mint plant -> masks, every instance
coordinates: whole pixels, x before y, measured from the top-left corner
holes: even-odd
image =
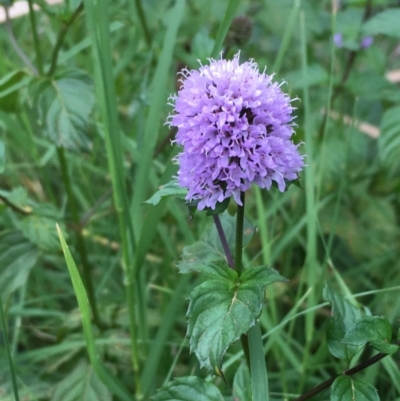
[[[291,181],[295,181],[304,166],[304,159],[291,139],[293,132],[291,99],[264,72],[260,74],[254,60],[241,64],[237,53],[232,60],[209,60],[209,64],[193,71],[183,70],[179,94],[170,98],[175,109],[169,118],[169,124],[177,128],[175,143],[182,147],[182,151],[175,159],[179,166],[177,177],[163,187],[146,202],[156,206],[163,198],[175,195],[185,200],[190,210],[205,210],[212,219],[198,242],[184,248],[182,258],[176,265],[181,273],[197,272],[204,281],[193,289],[189,297],[187,334],[190,339],[190,351],[196,355],[201,368],[205,368],[209,374],[221,377],[224,381],[223,358],[229,347],[240,339],[247,366],[241,365],[240,372],[242,384],[238,389],[236,377],[233,398],[239,400],[269,400],[268,376],[265,362],[262,336],[258,320],[264,304],[266,287],[274,283],[288,281],[270,266],[242,266],[242,251],[252,238],[256,230],[245,219],[245,193],[254,184],[270,190],[274,183],[282,193]],[[327,345],[333,357],[342,359],[349,368],[296,399],[304,401],[332,386],[330,400],[380,400],[377,391],[370,383],[350,377],[384,357],[397,351],[399,344],[391,344],[392,330],[390,323],[384,318],[365,315],[360,308],[338,294],[331,287],[325,287],[324,298],[332,304],[332,316],[327,329]],[[154,401],[190,400],[222,400],[223,396],[213,384],[192,376],[177,379],[163,386],[153,398]],[[367,343],[382,353],[363,364],[351,367]],[[231,216],[227,210],[231,198],[236,204],[236,217]]]

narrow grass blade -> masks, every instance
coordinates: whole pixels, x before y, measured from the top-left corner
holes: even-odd
[[[311,118],[309,94],[309,88],[304,85],[303,92],[304,115],[305,147],[308,167],[305,170],[306,213],[307,223],[307,237],[305,270],[307,287],[314,289],[318,281],[319,270],[317,263],[317,245],[316,240],[317,230],[316,217],[314,164],[313,163],[314,148],[313,145],[314,139],[311,130],[311,126],[310,122]],[[307,66],[307,51],[306,42],[305,19],[304,11],[300,13],[300,19],[301,55],[303,75],[306,76]],[[309,313],[306,317],[306,339],[308,344],[312,340],[315,313]],[[316,291],[313,291],[308,299],[307,307],[312,307],[316,304],[315,295]]]
[[[216,39],[213,50],[211,54],[211,58],[217,58],[221,51],[222,47],[224,41],[239,4],[240,0],[229,0],[228,6],[218,31]]]
[[[269,401],[269,397],[268,378],[262,341],[260,325],[256,319],[255,325],[248,332],[249,343],[250,365],[251,375],[252,397],[252,401]]]
[[[111,46],[108,11],[108,2],[89,0],[84,0],[87,22],[92,43],[95,65],[95,82],[105,127],[105,140],[108,162],[113,188],[114,202],[118,214],[119,228],[122,246],[123,264],[126,286],[126,293],[129,315],[130,332],[132,348],[132,364],[135,380],[139,379],[139,363],[136,312],[137,301],[135,291],[135,275],[133,257],[135,250],[135,240],[132,219],[129,209],[129,205],[125,181],[125,171],[123,161],[122,137],[119,124],[111,55]],[[136,381],[136,393],[140,396],[140,382]]]
[[[295,23],[298,18],[300,7],[300,0],[295,0],[288,21],[280,47],[274,64],[272,68],[272,72],[278,74],[280,70],[285,55],[288,48],[289,43],[295,27]]]
[[[7,328],[5,320],[2,297],[0,294],[0,313],[1,325],[3,333],[4,342],[5,350],[7,358],[10,371],[11,378],[14,397],[16,401],[20,400],[18,391],[16,374],[12,358],[7,332]]]
[[[173,295],[167,308],[164,313],[163,320],[160,326],[156,337],[152,345],[150,353],[143,371],[141,380],[142,386],[142,391],[145,396],[154,382],[154,378],[157,372],[161,357],[169,334],[178,315],[180,310],[182,310],[182,304],[184,300],[182,295],[190,282],[191,276],[189,275],[183,275],[174,289]]]
[[[160,116],[167,99],[167,85],[170,68],[178,30],[183,17],[183,13],[185,4],[185,0],[178,0],[175,5],[170,14],[170,18],[161,53],[156,69],[154,77],[151,85],[150,106],[146,121],[145,128],[143,146],[137,167],[137,171],[134,196],[131,208],[132,217],[135,222],[135,229],[138,238],[141,231],[143,214],[141,207],[147,196],[149,169],[150,170],[153,159],[153,152],[156,144],[161,121]]]
[[[112,375],[110,371],[104,366],[100,360],[96,347],[94,334],[92,329],[90,311],[90,307],[87,295],[77,267],[59,226],[57,224],[57,230],[67,266],[69,271],[74,290],[78,303],[81,314],[86,345],[90,360],[98,376],[108,389],[120,399],[124,401],[131,401],[132,397],[122,382]]]

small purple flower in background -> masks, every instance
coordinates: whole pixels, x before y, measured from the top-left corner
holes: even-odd
[[[333,37],[333,41],[336,47],[342,47],[343,45],[343,37],[341,33],[335,33]]]
[[[373,37],[371,36],[365,36],[367,37],[363,37],[361,43],[361,47],[362,49],[366,49],[372,45],[374,41]]]
[[[179,164],[178,181],[181,186],[188,188],[187,201],[199,201],[197,206],[199,210],[209,207],[214,209],[217,204],[232,196],[241,206],[240,192],[248,190],[253,182],[260,187],[269,189],[275,180],[280,191],[284,191],[286,186],[285,180],[295,180],[304,165],[303,158],[298,151],[298,146],[292,143],[291,138],[293,132],[291,99],[280,88],[280,84],[272,83],[272,77],[259,72],[257,64],[251,60],[240,65],[238,53],[233,60],[211,60],[209,65],[201,66],[199,70],[184,70],[181,88],[177,95],[171,97],[174,110],[169,119],[170,126],[175,126],[178,130],[175,142],[183,147],[183,151],[176,158]]]

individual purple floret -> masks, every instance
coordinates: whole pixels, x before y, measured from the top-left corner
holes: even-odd
[[[202,65],[199,70],[182,70],[182,85],[177,95],[171,97],[174,110],[167,122],[178,129],[175,142],[183,147],[183,151],[176,158],[179,164],[178,181],[181,186],[188,188],[187,200],[192,201],[199,200],[197,207],[200,210],[207,207],[215,209],[216,204],[232,196],[237,203],[241,206],[240,192],[248,190],[253,182],[260,187],[269,189],[275,180],[280,191],[284,191],[286,186],[285,180],[295,180],[304,165],[303,158],[298,151],[298,145],[292,144],[291,137],[293,132],[291,99],[280,88],[280,84],[272,83],[272,77],[259,72],[257,64],[251,60],[240,65],[238,53],[233,60],[210,60],[209,65]]]
[[[365,36],[367,37],[363,37],[361,43],[361,48],[365,49],[371,46],[372,45],[374,40],[372,36]]]
[[[336,47],[342,47],[343,45],[343,37],[341,33],[335,33],[333,37],[333,41]]]

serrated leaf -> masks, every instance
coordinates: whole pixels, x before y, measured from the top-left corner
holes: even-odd
[[[396,38],[400,38],[400,31],[399,27],[400,15],[400,9],[389,8],[379,13],[371,18],[365,23],[363,27],[363,31],[364,35],[371,35],[382,34]]]
[[[330,401],[378,401],[380,400],[377,390],[371,384],[359,380],[355,380],[347,376],[339,376],[332,385],[331,392]]]
[[[60,245],[57,234],[56,227],[56,223],[61,224],[60,220],[61,218],[57,210],[56,211],[52,205],[41,205],[34,208],[31,213],[20,221],[20,228],[25,236],[27,238],[41,249],[48,251],[56,251],[60,249]]]
[[[37,262],[38,258],[38,252],[35,246],[24,239],[20,232],[11,232],[9,233],[5,233],[0,236],[0,293],[5,303],[7,303],[8,299],[12,293],[27,282],[30,272]]]
[[[56,236],[55,226],[56,222],[52,219],[45,217],[33,214],[23,218],[20,223],[20,227],[23,233],[31,242],[36,244],[40,248],[44,250],[53,251],[59,250],[60,246],[57,240],[57,234]]]
[[[326,286],[324,289],[323,294],[324,299],[328,301],[332,304],[332,317],[328,325],[327,332],[327,344],[331,354],[340,359],[344,359],[349,363],[353,356],[357,354],[360,350],[360,347],[343,344],[341,342],[345,335],[347,330],[352,326],[354,322],[362,317],[360,310],[343,297],[337,293],[330,287]]]
[[[398,171],[400,168],[400,161],[398,156],[400,152],[400,106],[396,106],[386,111],[383,116],[380,127],[381,133],[378,139],[378,143],[379,155],[382,162],[391,169]]]
[[[81,362],[69,375],[56,386],[51,401],[111,401],[112,397],[106,386],[103,384],[94,371],[92,366],[87,364],[86,362]]]
[[[399,345],[395,344],[391,344],[380,340],[373,340],[369,342],[369,343],[371,347],[380,352],[390,355],[395,354],[399,349]]]
[[[72,70],[57,78],[53,79],[39,79],[30,85],[30,93],[32,97],[33,110],[43,133],[54,142],[56,146],[72,149],[89,149],[91,143],[87,134],[89,123],[89,116],[92,111],[94,104],[94,94],[93,83],[90,77],[86,74],[78,70]]]
[[[373,340],[380,340],[388,342],[391,340],[392,334],[392,329],[390,324],[388,320],[382,317],[374,316],[365,316],[355,322],[347,331],[345,336],[342,341],[344,343],[359,346]]]
[[[224,398],[218,388],[213,384],[195,376],[189,376],[176,379],[159,389],[156,395],[150,398],[154,401],[224,401]]]
[[[252,401],[252,393],[250,373],[247,364],[242,363],[236,373],[234,378],[233,385],[233,397],[234,401]]]
[[[222,358],[228,347],[239,339],[241,334],[247,333],[254,324],[256,318],[260,315],[264,298],[264,290],[267,285],[279,281],[286,281],[276,270],[261,266],[259,267],[246,269],[238,279],[236,272],[225,266],[227,274],[235,273],[235,278],[229,279],[224,276],[206,281],[193,290],[189,298],[190,302],[187,315],[189,319],[188,326],[188,334],[190,338],[190,351],[195,353],[200,363],[201,367],[205,367],[210,373],[220,375],[221,370]]]
[[[196,271],[202,273],[207,274],[211,273],[213,275],[214,268],[218,268],[222,265],[224,266],[228,265],[224,251],[216,228],[214,222],[210,220],[205,230],[198,241],[191,245],[184,247],[181,261],[176,264],[181,273],[188,273],[192,271]],[[236,218],[226,212],[220,215],[220,220],[230,249],[233,256],[235,251],[235,236]],[[244,225],[243,246],[247,245],[255,233],[255,228],[245,219]]]
[[[361,346],[369,342],[375,349],[385,353],[392,353],[397,352],[398,346],[394,344],[390,344],[392,337],[392,328],[390,322],[386,319],[382,317],[372,316],[365,316],[358,320],[347,330],[346,334],[341,342],[345,344],[356,346]]]
[[[178,184],[177,179],[172,179],[171,181],[165,184],[160,186],[157,192],[150,198],[143,203],[154,205],[153,206],[158,205],[165,197],[175,196],[183,200],[187,194],[188,190],[182,187]]]

